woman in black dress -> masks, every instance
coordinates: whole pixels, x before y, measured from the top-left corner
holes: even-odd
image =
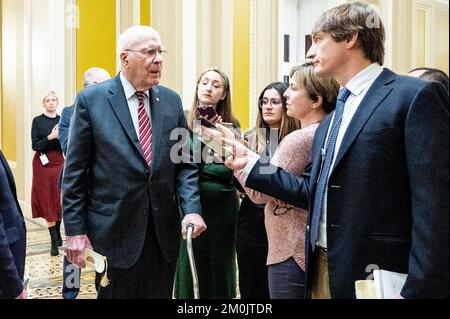
[[[237,257],[239,273],[239,283],[241,299],[269,299],[268,276],[266,263],[268,251],[268,244],[264,221],[264,205],[254,204],[241,188],[241,195],[242,201],[240,206],[237,237]],[[279,143],[285,136],[301,127],[300,122],[287,116],[286,99],[283,95],[288,87],[287,83],[275,82],[265,87],[260,94],[258,102],[259,110],[255,127],[246,133],[246,138],[251,149],[263,156],[269,161]]]
[[[51,91],[45,93],[42,100],[44,109],[45,109],[43,114],[34,118],[32,125],[32,148],[36,152],[33,159],[33,174],[31,200],[33,218],[44,218],[47,222],[51,240],[51,255],[56,257],[59,253],[57,247],[62,245],[62,241],[60,233],[61,213],[60,190],[58,186],[58,180],[64,161],[58,137],[59,137],[58,125],[60,117],[56,112],[58,104],[58,98],[55,92]]]

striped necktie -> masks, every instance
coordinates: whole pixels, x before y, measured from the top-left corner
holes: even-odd
[[[312,246],[312,250],[314,251],[319,235],[320,220],[323,208],[323,202],[325,190],[328,182],[328,177],[330,172],[336,141],[341,124],[345,103],[351,93],[348,89],[344,87],[340,91],[337,99],[335,111],[330,133],[322,162],[322,169],[318,180],[314,198],[314,201],[311,220],[310,242]]]
[[[139,133],[139,141],[143,151],[147,164],[151,167],[152,155],[152,127],[149,116],[145,109],[145,100],[146,96],[144,92],[140,91],[136,91],[136,95],[138,99],[139,103],[138,111]]]

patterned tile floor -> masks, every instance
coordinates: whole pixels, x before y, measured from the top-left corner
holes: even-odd
[[[62,299],[62,273],[63,257],[65,246],[65,241],[63,241],[63,246],[59,248],[59,256],[52,257],[50,254],[50,240],[48,228],[41,225],[30,219],[26,218],[27,230],[27,254],[26,261],[25,276],[29,278],[28,293],[30,299]],[[95,277],[95,272],[87,269],[82,271],[80,289],[77,299],[92,299],[96,298],[96,292],[94,283]],[[63,228],[61,228],[61,233],[63,240],[65,237]],[[237,294],[237,299],[240,299],[239,288]]]
[[[52,257],[50,254],[50,239],[48,229],[32,220],[27,218],[26,220],[27,228],[27,253],[25,273],[26,277],[29,277],[28,293],[30,299],[62,299],[62,273],[63,255],[65,247],[65,242],[63,242],[63,246],[59,248],[59,256]],[[77,299],[89,299],[96,298],[96,292],[94,282],[95,272],[83,269],[81,277],[81,288]],[[65,230],[61,229],[63,239]]]

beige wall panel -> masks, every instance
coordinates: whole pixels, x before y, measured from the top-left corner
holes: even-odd
[[[426,56],[426,36],[427,22],[428,24],[427,17],[427,11],[420,9],[416,9],[416,34],[415,32],[416,43],[415,50],[416,54],[415,65],[418,67],[422,67],[427,65]]]
[[[435,49],[434,55],[435,67],[440,69],[449,74],[449,17],[448,13],[440,13],[438,12],[435,17],[436,28],[434,45]]]
[[[164,58],[164,62],[162,76],[161,84],[170,88],[182,95],[183,89],[183,41],[182,37],[183,33],[183,22],[182,9],[183,5],[181,1],[177,0],[152,0],[152,26],[160,33],[163,44],[168,53]]]

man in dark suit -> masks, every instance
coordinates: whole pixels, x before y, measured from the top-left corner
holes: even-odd
[[[59,139],[64,156],[66,155],[67,149],[68,133],[70,124],[71,117],[73,112],[74,105],[66,107],[62,110],[60,119],[59,124]],[[83,78],[83,88],[103,82],[111,78],[108,72],[102,68],[94,67],[89,69],[84,73]]]
[[[116,78],[87,88],[78,95],[70,128],[68,147],[62,183],[64,220],[67,238],[67,254],[70,262],[83,268],[85,247],[90,247],[108,258],[110,286],[99,287],[98,298],[171,298],[173,281],[179,249],[181,230],[185,236],[187,223],[194,224],[193,238],[207,228],[200,215],[201,210],[198,187],[198,168],[189,159],[177,163],[174,159],[182,142],[171,139],[175,129],[188,130],[179,95],[169,89],[158,85],[161,75],[163,50],[160,36],[154,29],[144,26],[135,26],[126,30],[119,38],[118,51],[122,70]],[[180,226],[179,204],[186,214]]]
[[[246,185],[311,212],[307,235],[308,249],[308,284],[314,298],[355,298],[354,281],[368,278],[372,270],[378,268],[407,274],[407,280],[397,298],[444,298],[449,296],[448,266],[449,210],[448,201],[449,185],[448,114],[446,107],[450,98],[440,84],[398,75],[382,67],[384,55],[384,28],[376,11],[367,4],[348,3],[327,11],[317,21],[312,34],[313,44],[307,55],[315,64],[315,71],[319,76],[335,78],[342,87],[335,112],[326,118],[317,129],[312,150],[312,164],[303,176],[297,177],[263,163],[253,154],[246,156],[247,149],[235,142],[234,157],[228,159],[227,165],[235,169],[242,169],[249,174]]]
[[[0,299],[10,298],[23,299],[27,299],[27,292],[23,285],[25,263],[26,247],[26,230],[23,215],[17,199],[15,184],[13,176],[9,166],[2,152],[0,150]]]
[[[64,299],[75,299],[79,292],[80,274],[81,276],[80,270],[77,268],[72,266],[68,261],[67,256],[64,256],[63,267],[63,275],[62,294]],[[70,125],[70,121],[73,113],[74,105],[66,107],[62,110],[59,125],[59,140],[64,157],[66,156],[67,149],[68,133]],[[102,68],[96,67],[91,67],[83,74],[83,88],[103,82],[111,78],[110,74]],[[59,228],[61,221],[58,221],[56,225],[59,235]],[[62,177],[62,171],[61,173],[61,179]]]

